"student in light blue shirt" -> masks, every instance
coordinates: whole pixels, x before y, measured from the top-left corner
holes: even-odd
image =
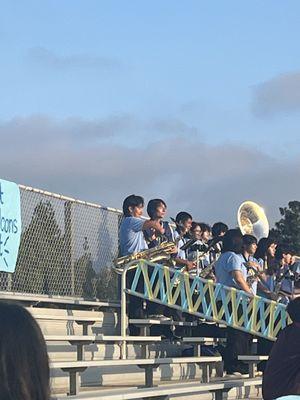
[[[120,250],[121,256],[124,256],[140,252],[148,248],[143,231],[151,228],[163,235],[164,230],[158,221],[145,220],[142,217],[144,205],[144,200],[141,196],[131,195],[123,201],[123,211],[124,217],[120,226],[119,234],[120,238]]]
[[[243,246],[243,237],[239,229],[229,229],[223,237],[223,246],[222,253],[215,265],[215,273],[217,282],[227,286],[237,288],[246,292],[251,295],[253,295],[251,289],[247,283],[247,269],[242,258]],[[228,375],[242,376],[248,373],[248,366],[238,360],[238,355],[245,355],[250,354],[251,335],[233,328],[227,327],[227,336],[226,347],[224,353],[224,367]]]
[[[250,294],[252,294],[251,288],[247,285],[247,269],[244,263],[242,255],[243,247],[243,237],[241,233],[238,229],[231,229],[224,235],[223,242],[223,246],[222,253],[215,265],[215,269],[216,279],[218,283],[222,283],[223,285],[236,288],[244,291]]]
[[[144,200],[142,196],[137,196],[133,194],[126,198],[123,203],[123,211],[124,217],[121,223],[119,232],[120,246],[120,250],[121,256],[131,255],[147,249],[148,247],[144,237],[143,230],[151,228],[163,234],[165,229],[156,221],[151,221],[143,219],[142,217],[144,205]],[[129,296],[128,314],[130,318],[141,318],[145,317],[141,299],[135,296]],[[129,270],[126,277],[127,281],[127,287],[130,287],[135,274],[135,270]],[[130,335],[139,335],[140,329],[134,326],[130,325]],[[141,280],[139,280],[137,286],[137,290],[141,292],[143,289],[143,284]]]

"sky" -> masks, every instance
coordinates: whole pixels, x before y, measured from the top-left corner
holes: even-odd
[[[130,193],[143,195],[146,201],[158,197],[166,199],[170,217],[183,210],[191,212],[195,220],[211,223],[220,220],[235,226],[238,206],[244,200],[254,200],[264,207],[271,225],[280,218],[279,209],[291,200],[300,200],[300,137],[299,133],[300,113],[300,1],[247,1],[155,0],[150,1],[52,0],[0,0],[1,11],[0,16],[0,178],[120,209],[123,199]]]

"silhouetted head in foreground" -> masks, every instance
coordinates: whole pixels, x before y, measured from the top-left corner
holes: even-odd
[[[287,311],[289,315],[293,322],[300,323],[300,297],[298,297],[292,300],[291,300],[287,307]]]
[[[17,305],[0,302],[0,400],[49,400],[50,396],[49,379],[49,365],[46,345],[41,331],[37,323],[28,311],[22,307]]]

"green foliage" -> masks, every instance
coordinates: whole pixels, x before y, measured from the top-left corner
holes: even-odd
[[[82,244],[74,231],[73,225],[72,204],[67,201],[64,206],[64,218],[61,230],[52,204],[48,201],[40,201],[34,209],[30,223],[22,233],[16,270],[12,277],[12,284],[5,283],[10,290],[28,293],[75,296],[90,299],[98,298],[102,300],[116,299],[118,295],[117,284],[117,276],[110,266],[101,266],[99,274],[95,272],[94,263],[86,236]],[[0,280],[8,279],[1,274]]]
[[[62,274],[64,271],[64,238],[58,225],[55,218],[55,213],[50,202],[41,202],[35,207],[30,224],[22,234],[19,253],[16,270],[14,276],[14,282],[13,289],[31,293],[60,294],[61,290]]]
[[[288,203],[288,207],[283,207],[279,208],[281,216],[281,219],[275,223],[275,228],[271,230],[271,234],[282,244],[289,247],[291,250],[297,254],[300,254],[300,201],[291,201]]]

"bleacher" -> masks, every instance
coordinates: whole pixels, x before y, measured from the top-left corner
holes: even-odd
[[[224,343],[225,338],[193,337],[192,330],[205,320],[228,324],[231,318],[236,325],[238,320],[229,313],[225,303],[229,297],[227,292],[223,290],[224,303],[223,316],[215,318],[219,311],[212,300],[219,289],[198,280],[192,288],[192,281],[179,273],[175,278],[171,278],[168,269],[154,268],[152,276],[148,276],[144,266],[140,265],[136,270],[135,284],[140,273],[146,283],[144,292],[138,292],[135,286],[123,288],[120,302],[111,299],[116,298],[116,279],[112,276],[111,261],[118,249],[118,228],[121,214],[119,210],[115,210],[27,187],[20,186],[22,215],[22,240],[15,274],[1,273],[0,286],[0,300],[22,303],[39,323],[46,341],[50,361],[52,397],[59,399],[105,399],[109,400],[151,398],[162,399],[169,397],[186,398],[194,396],[205,399],[212,398],[220,400],[230,395],[247,398],[256,396],[258,388],[261,384],[261,377],[254,377],[257,359],[247,359],[251,378],[235,378],[223,376],[222,360],[219,354],[207,356],[202,353],[203,346],[215,346]],[[194,315],[193,321],[161,321],[155,318],[129,319],[126,313],[127,293]],[[170,340],[158,335],[152,335],[151,329],[160,325],[169,325],[171,329],[184,328],[186,336]],[[266,327],[253,324],[245,317],[243,329],[260,329],[260,335],[273,334],[276,326],[268,333]],[[132,324],[140,329],[140,336],[130,336],[128,328]],[[159,273],[165,283],[159,288],[155,287]],[[193,298],[193,293],[203,294],[201,302]],[[263,305],[258,302],[252,307],[259,312]],[[272,305],[269,311],[271,316],[277,312]],[[237,293],[237,302],[246,300]],[[284,310],[279,309],[281,314],[284,323]],[[97,298],[106,299],[100,302]],[[209,294],[210,301],[206,302]]]
[[[29,295],[17,297],[17,301],[25,306],[36,319],[41,327],[47,344],[50,360],[53,396],[59,400],[66,398],[83,399],[105,399],[109,400],[120,399],[158,398],[177,397],[184,398],[193,394],[210,398],[221,399],[230,391],[243,395],[249,395],[251,387],[255,397],[262,378],[253,376],[253,364],[249,360],[251,378],[235,379],[223,377],[222,360],[221,356],[201,356],[201,346],[206,345],[213,346],[224,342],[224,338],[210,338],[186,337],[172,341],[156,336],[150,336],[149,326],[154,325],[172,323],[151,318],[130,322],[144,328],[141,333],[148,336],[120,336],[119,313],[120,308],[118,303],[93,302],[81,300],[64,302],[62,298]],[[195,354],[190,356],[182,356],[182,351],[192,346],[195,348]],[[184,325],[188,328],[194,326],[197,322],[181,324],[175,321],[173,326]],[[14,294],[6,295],[3,300],[14,300]],[[126,341],[126,354],[122,354],[122,344]]]

